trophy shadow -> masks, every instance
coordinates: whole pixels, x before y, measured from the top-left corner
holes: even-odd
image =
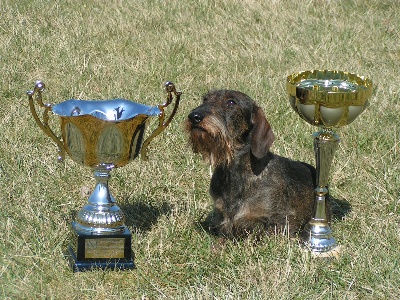
[[[352,211],[352,207],[350,203],[345,199],[340,199],[333,197],[330,194],[330,204],[332,215],[332,221],[338,222],[343,220],[345,216],[346,216]]]
[[[341,222],[344,218],[346,216],[352,211],[352,207],[350,203],[345,199],[340,199],[330,196],[331,220],[335,222]],[[218,237],[219,235],[217,229],[213,225],[212,218],[213,220],[213,212],[211,211],[207,214],[202,216],[195,224],[197,230],[205,232],[212,236]]]
[[[166,202],[157,203],[157,204],[152,203],[147,199],[138,199],[132,203],[125,204],[129,202],[127,198],[124,204],[119,204],[120,208],[124,213],[126,218],[125,223],[127,226],[133,228],[138,231],[142,233],[149,232],[152,228],[158,221],[161,216],[168,216],[171,212],[172,208],[170,204]],[[129,201],[132,201],[131,197],[129,197]]]

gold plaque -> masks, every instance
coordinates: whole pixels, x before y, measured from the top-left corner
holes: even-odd
[[[125,238],[98,238],[94,239],[85,239],[85,258],[124,258],[124,244]]]

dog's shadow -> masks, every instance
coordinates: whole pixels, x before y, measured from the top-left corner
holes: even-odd
[[[214,226],[213,221],[213,211],[212,211],[205,216],[204,214],[195,224],[195,226],[198,231],[203,231],[212,236],[216,236],[215,237],[219,236],[218,231]]]
[[[347,200],[343,199],[339,199],[335,198],[330,195],[330,205],[332,216],[332,221],[337,222],[342,221],[345,216],[349,214],[352,210],[351,204]],[[212,236],[218,236],[218,232],[213,223],[213,212],[211,212],[199,219],[196,223],[197,229],[203,231]]]

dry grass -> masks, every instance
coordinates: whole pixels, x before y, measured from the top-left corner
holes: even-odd
[[[348,1],[310,0],[306,1],[206,0],[87,1],[1,0],[0,37],[0,194],[3,205],[0,210],[0,297],[7,299],[276,299],[395,299],[399,297],[400,193],[399,147],[400,79],[399,17],[397,1]],[[208,167],[189,151],[182,125],[188,112],[198,104],[203,93],[212,88],[233,88],[247,93],[263,107],[277,137],[274,147],[276,153],[314,163],[311,135],[316,129],[299,119],[289,107],[285,91],[285,77],[292,72],[319,68],[347,70],[371,77],[375,86],[370,108],[352,124],[337,131],[342,140],[331,171],[331,192],[339,204],[348,202],[352,209],[332,223],[335,235],[344,248],[339,260],[314,260],[297,243],[282,236],[266,238],[258,244],[247,241],[229,243],[221,253],[210,253],[213,239],[197,225],[212,208],[208,193]],[[25,91],[32,88],[36,78],[47,83],[45,98],[48,102],[57,103],[69,98],[100,99],[120,97],[155,105],[165,97],[160,86],[166,80],[173,81],[184,94],[179,113],[167,131],[152,144],[149,162],[136,161],[112,173],[111,190],[127,214],[127,225],[134,231],[133,245],[138,269],[126,272],[98,271],[72,274],[63,255],[70,238],[69,227],[74,214],[87,201],[79,194],[82,187],[95,185],[90,171],[68,160],[63,164],[56,163],[56,148],[37,126],[29,113]]]

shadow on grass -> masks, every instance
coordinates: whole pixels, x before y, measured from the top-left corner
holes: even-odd
[[[150,231],[152,227],[156,224],[159,218],[164,215],[169,215],[171,211],[171,206],[168,202],[157,203],[157,205],[151,203],[146,199],[140,199],[128,204],[119,205],[126,217],[125,224],[129,227],[133,227],[143,233]]]
[[[330,197],[331,201],[332,219],[334,221],[342,221],[343,218],[350,213],[352,209],[351,205],[347,200],[343,199],[338,199],[331,196]]]
[[[212,217],[213,219],[213,212],[211,211],[208,215],[204,217],[204,216],[195,223],[196,229],[196,230],[201,231],[203,231],[212,236],[216,236],[215,237],[219,236],[217,228],[216,229],[213,225]]]
[[[344,217],[350,213],[352,209],[351,204],[347,200],[343,199],[338,199],[330,196],[330,202],[332,217],[332,221],[338,222],[342,221]],[[204,216],[196,222],[196,226],[198,230],[204,231],[208,234],[214,236],[218,236],[218,231],[213,225],[212,219],[213,217],[213,212],[211,211],[204,218]]]

